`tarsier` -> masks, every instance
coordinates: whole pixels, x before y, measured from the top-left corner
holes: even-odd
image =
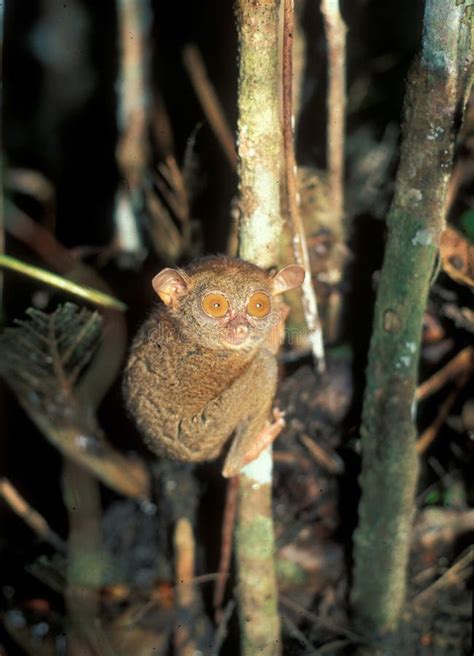
[[[180,461],[199,462],[217,458],[228,440],[233,436],[224,464],[223,475],[229,477],[237,474],[244,465],[254,459],[280,432],[284,424],[283,413],[273,410],[273,421],[269,421],[277,378],[276,352],[286,313],[279,295],[301,285],[305,271],[297,265],[290,265],[273,274],[245,261],[223,256],[210,256],[196,261],[184,269],[164,269],[153,278],[152,285],[161,301],[142,326],[133,342],[124,377],[124,392],[127,408],[134,418],[149,447],[157,453]]]

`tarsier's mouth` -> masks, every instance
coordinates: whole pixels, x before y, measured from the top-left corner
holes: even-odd
[[[224,342],[230,345],[237,346],[241,345],[248,341],[249,341],[250,336],[248,332],[244,334],[238,332],[232,331],[228,331],[223,338]]]
[[[226,336],[223,341],[226,345],[236,347],[242,346],[246,343],[250,341],[247,336],[243,337],[232,336]]]

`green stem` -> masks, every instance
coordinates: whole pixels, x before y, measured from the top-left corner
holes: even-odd
[[[377,296],[373,331],[370,348],[361,432],[363,461],[360,480],[362,494],[359,511],[359,525],[355,535],[355,564],[352,603],[359,628],[372,639],[378,634],[395,632],[405,599],[411,525],[415,509],[415,492],[418,474],[418,460],[416,452],[415,394],[423,316],[441,232],[444,226],[447,189],[452,167],[454,141],[470,75],[472,54],[469,45],[466,7],[451,0],[426,0],[421,56],[414,62],[409,77],[405,101],[403,140],[394,198],[387,220],[389,232]]]
[[[0,267],[14,271],[31,278],[86,300],[95,305],[125,311],[127,307],[124,303],[113,297],[96,289],[80,285],[58,275],[44,269],[31,265],[25,263],[13,257],[0,253]]]

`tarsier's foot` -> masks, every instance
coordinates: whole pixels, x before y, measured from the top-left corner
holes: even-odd
[[[222,473],[224,477],[229,478],[238,475],[242,468],[257,458],[277,437],[285,425],[284,414],[279,408],[274,408],[272,412],[273,416],[273,421],[267,421],[264,426],[256,436],[252,439],[250,448],[242,452],[241,446],[236,449],[231,448],[225,463]]]
[[[285,413],[276,407],[272,410],[273,417],[273,421],[267,421],[263,428],[256,437],[254,446],[244,455],[243,462],[243,466],[253,461],[271,444],[272,444],[285,426]]]

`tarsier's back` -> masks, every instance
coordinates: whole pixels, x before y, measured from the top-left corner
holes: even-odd
[[[281,430],[282,418],[278,417],[278,425],[268,423],[277,377],[275,341],[282,330],[284,306],[277,295],[301,284],[304,274],[299,266],[291,265],[272,276],[260,268],[236,258],[215,256],[200,259],[183,270],[163,269],[153,280],[153,286],[162,302],[151,314],[134,339],[124,374],[124,394],[127,406],[151,449],[159,454],[183,461],[204,461],[218,457],[229,437],[235,434],[224,468],[224,475],[231,476],[239,471],[260,439]]]

